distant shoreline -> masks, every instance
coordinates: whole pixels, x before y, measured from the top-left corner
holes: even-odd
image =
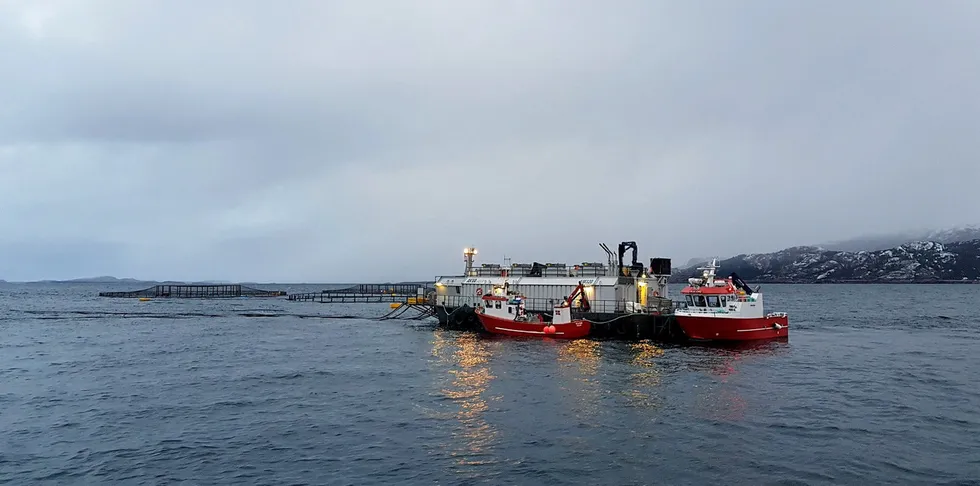
[[[745,280],[750,284],[770,284],[793,285],[791,284],[806,285],[841,284],[888,285],[886,284],[908,285],[939,284],[939,285],[974,284],[980,284],[980,280],[831,280],[809,281],[781,280]],[[668,284],[686,284],[686,281],[669,281]]]
[[[10,281],[0,280],[0,284],[109,284],[154,285],[189,285],[210,286],[233,285],[319,285],[337,286],[376,285],[432,285],[436,280],[421,280],[390,282],[276,282],[232,281],[184,281],[168,280],[164,281],[129,279],[104,280],[74,279],[72,280],[45,280],[23,281]]]
[[[980,280],[904,280],[898,281],[876,280],[871,281],[857,280],[837,280],[833,281],[801,282],[801,283],[824,284],[908,284],[980,284]]]

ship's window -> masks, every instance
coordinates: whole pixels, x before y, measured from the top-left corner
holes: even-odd
[[[507,309],[509,314],[512,314],[513,312],[513,308],[512,306],[508,306]]]
[[[709,307],[719,307],[719,297],[715,295],[709,295],[711,296],[707,296],[707,303]]]
[[[686,298],[687,304],[692,306],[694,305],[694,301],[693,296],[689,295],[687,295]]]
[[[696,306],[703,307],[707,306],[706,305],[705,301],[705,297],[702,295],[698,295],[696,298]]]
[[[495,304],[495,308],[497,309],[501,309],[501,303],[500,301],[496,301]]]
[[[720,297],[721,307],[727,307],[727,296],[722,296]]]

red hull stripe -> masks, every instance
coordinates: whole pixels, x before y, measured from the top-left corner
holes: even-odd
[[[529,334],[536,334],[543,335],[548,334],[543,331],[537,331],[516,329],[512,329],[499,326],[495,326],[494,329],[499,331],[510,332],[522,333]],[[558,335],[562,335],[565,333],[561,331],[556,331],[555,334]]]
[[[699,340],[735,341],[786,338],[789,332],[788,316],[753,318],[709,317],[691,316],[676,316],[677,323],[689,338]]]
[[[486,331],[495,334],[514,336],[537,336],[567,339],[575,339],[587,337],[591,327],[589,321],[577,320],[569,323],[554,325],[557,331],[552,334],[544,332],[544,328],[551,323],[531,322],[519,322],[507,319],[503,319],[478,313],[478,318]]]

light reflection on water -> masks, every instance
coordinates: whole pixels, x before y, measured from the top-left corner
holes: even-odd
[[[696,415],[708,420],[721,421],[739,421],[744,419],[747,407],[746,402],[740,393],[737,379],[741,358],[740,354],[726,354],[715,355],[707,369],[708,375],[712,377],[713,381],[699,387],[697,398],[697,404],[694,411]]]
[[[691,367],[703,373],[712,380],[699,388],[695,410],[696,415],[707,420],[726,421],[742,421],[750,411],[750,404],[740,392],[747,385],[741,382],[741,368],[761,358],[768,358],[788,351],[788,343],[784,341],[757,341],[751,342],[704,347],[695,353]]]
[[[458,424],[453,428],[449,454],[458,468],[457,473],[476,474],[475,470],[465,468],[469,466],[489,464],[496,462],[492,457],[492,448],[497,443],[498,432],[485,418],[485,413],[489,408],[485,394],[491,381],[495,378],[490,369],[489,362],[495,342],[483,340],[476,334],[437,330],[434,334],[432,354],[447,366],[451,378],[441,390],[443,395],[454,403],[456,410],[451,416]]]
[[[739,381],[740,368],[747,362],[785,351],[785,343],[754,344],[723,347],[694,347],[672,348],[671,359],[667,359],[664,348],[652,341],[621,343],[581,339],[568,341],[534,341],[531,346],[551,349],[537,349],[555,360],[556,374],[552,375],[564,397],[565,408],[584,426],[601,422],[610,398],[621,397],[626,406],[653,411],[660,410],[671,401],[666,393],[667,369],[676,370],[678,364],[704,377],[695,386],[690,412],[706,420],[719,421],[738,421],[744,419],[750,407],[742,395],[744,384]],[[431,355],[439,362],[438,391],[452,405],[444,418],[455,421],[444,449],[452,461],[454,473],[463,477],[479,478],[481,466],[499,463],[505,459],[498,457],[502,438],[496,425],[486,418],[496,398],[487,395],[491,384],[497,377],[491,369],[491,358],[500,351],[530,343],[508,339],[492,339],[478,334],[437,329],[433,334]],[[549,365],[538,362],[541,369],[549,369]]]
[[[583,421],[593,418],[599,411],[599,403],[601,399],[601,388],[597,376],[601,358],[601,343],[597,341],[584,339],[561,342],[558,351],[558,362],[561,382],[560,387],[566,394],[570,409]]]
[[[592,380],[597,373],[600,359],[600,342],[586,339],[564,341],[558,351],[558,358],[560,363],[573,364],[579,375],[578,380],[584,382],[588,382]],[[568,369],[566,366],[562,369]]]
[[[662,383],[662,372],[656,361],[664,355],[664,349],[648,341],[642,341],[630,344],[630,349],[634,353],[630,363],[632,371],[629,376],[629,388],[626,393],[627,401],[630,406],[646,408],[661,408],[664,398],[658,389]]]

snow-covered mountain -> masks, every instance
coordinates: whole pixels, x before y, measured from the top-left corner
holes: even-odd
[[[916,282],[980,280],[980,237],[967,241],[944,243],[937,241],[914,241],[891,248],[872,251],[842,251],[810,246],[789,248],[778,252],[770,253],[739,255],[719,262],[719,275],[727,275],[734,271],[750,282],[786,282],[803,283],[856,281],[861,282]],[[674,271],[674,280],[680,282],[699,274],[695,266]],[[937,236],[955,238],[958,233],[951,231]]]

